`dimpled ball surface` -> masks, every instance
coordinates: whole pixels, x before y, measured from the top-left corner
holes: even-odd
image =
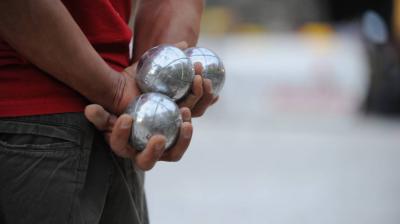
[[[190,89],[194,76],[194,70],[190,60],[182,50],[171,45],[159,45],[149,50],[143,55],[139,61],[137,70],[136,81],[140,89],[144,92],[155,92],[164,94],[176,101],[184,97]]]
[[[221,59],[212,51],[206,48],[198,47],[190,48],[185,50],[186,55],[189,57],[193,65],[197,63],[201,63],[203,70],[202,74],[204,78],[210,79],[212,83],[212,91],[214,96],[218,95],[223,87],[225,80],[225,69]]]
[[[140,95],[128,108],[126,112],[134,118],[134,121],[131,133],[130,142],[135,149],[140,151],[144,150],[149,140],[153,135],[158,134],[164,135],[167,139],[166,144],[166,148],[170,148],[175,142],[178,135],[182,120],[179,108],[169,97],[158,93],[145,93],[147,94]]]

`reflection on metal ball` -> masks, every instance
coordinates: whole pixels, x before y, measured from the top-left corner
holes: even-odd
[[[204,78],[210,79],[212,83],[212,88],[214,96],[217,96],[223,87],[225,80],[225,69],[221,59],[213,52],[208,49],[199,47],[190,48],[184,51],[189,58],[194,66],[197,63],[201,63],[203,70],[202,74]]]
[[[130,142],[135,149],[140,151],[144,150],[150,138],[156,134],[160,134],[166,137],[166,149],[172,146],[177,138],[182,122],[180,111],[177,105],[167,96],[157,93],[145,93],[147,94],[140,95],[128,108],[126,112],[131,115],[134,119],[130,140]]]
[[[171,45],[160,45],[149,50],[143,55],[139,61],[137,70],[136,81],[142,92],[156,92],[164,94],[176,101],[184,97],[190,89],[194,76],[194,70],[192,64],[183,51]]]

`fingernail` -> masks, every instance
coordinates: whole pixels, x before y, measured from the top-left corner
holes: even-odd
[[[157,143],[155,147],[156,151],[158,151],[162,152],[164,149],[164,144],[160,143],[158,145]]]
[[[127,120],[124,120],[121,124],[120,128],[121,127],[123,129],[130,129],[131,127],[131,122]]]

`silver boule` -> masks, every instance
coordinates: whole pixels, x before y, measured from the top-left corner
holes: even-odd
[[[137,70],[136,81],[142,92],[156,92],[164,94],[176,101],[184,97],[188,92],[191,86],[194,76],[194,70],[190,60],[183,51],[176,47],[171,45],[164,44],[155,47],[149,50],[140,58]]]
[[[189,57],[193,65],[199,62],[202,66],[203,70],[202,74],[204,78],[210,79],[212,83],[212,87],[213,95],[216,96],[218,95],[223,87],[225,80],[225,69],[222,61],[217,54],[210,50],[206,48],[198,47],[192,47],[194,48],[189,48],[185,50],[186,55]]]
[[[139,96],[132,104],[128,106],[126,113],[130,114],[134,119],[133,125],[130,138],[130,143],[135,149],[140,151],[144,150],[150,138],[156,134],[160,134],[166,137],[166,149],[170,148],[175,142],[179,133],[180,127],[182,123],[182,118],[178,106],[167,96],[157,93],[147,93]]]

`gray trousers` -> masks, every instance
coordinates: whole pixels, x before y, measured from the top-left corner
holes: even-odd
[[[10,118],[0,118],[0,224],[30,224],[37,223],[46,224],[50,223],[59,224],[66,223],[71,224],[127,224],[148,224],[148,217],[143,186],[144,174],[132,165],[131,161],[116,157],[110,150],[101,133],[96,130],[85,118],[82,113],[67,113],[63,114]]]

